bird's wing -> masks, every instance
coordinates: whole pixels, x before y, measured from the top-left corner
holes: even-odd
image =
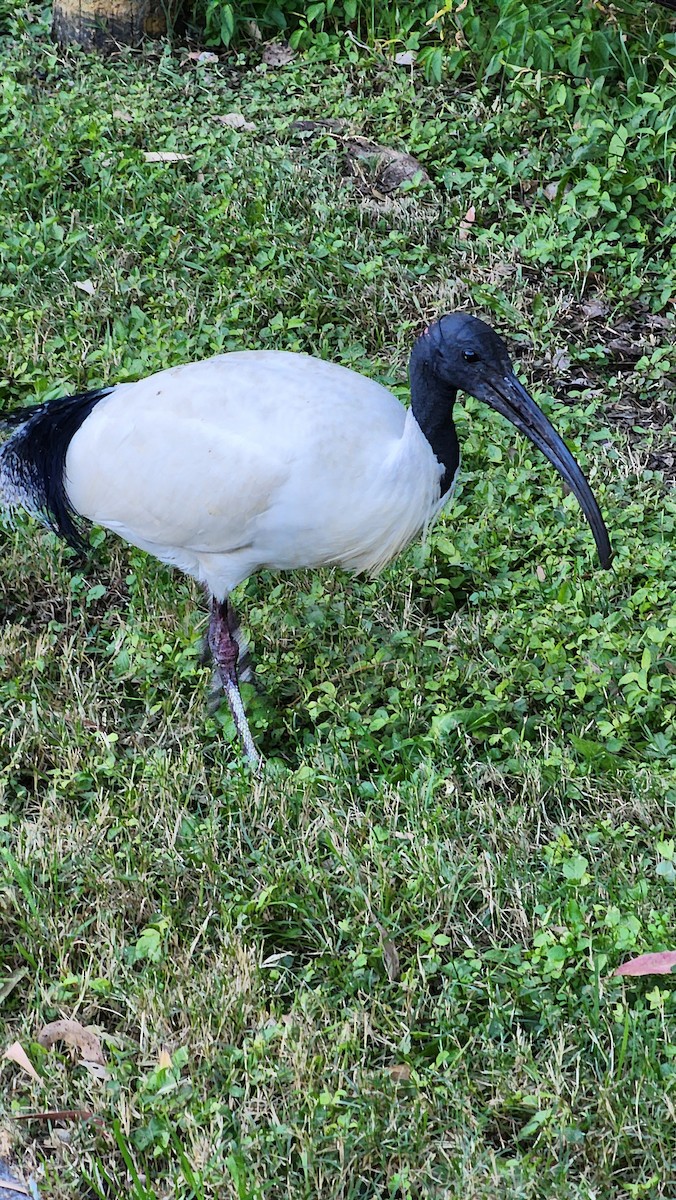
[[[134,384],[121,385],[101,400],[74,436],[66,458],[66,487],[70,503],[78,513],[121,534],[132,542],[189,549],[201,553],[227,553],[254,542],[261,519],[280,501],[288,478],[302,475],[308,506],[324,487],[338,456],[354,460],[358,471],[365,446],[401,437],[405,412],[387,390],[358,374],[308,356],[278,352],[240,352],[165,371]]]

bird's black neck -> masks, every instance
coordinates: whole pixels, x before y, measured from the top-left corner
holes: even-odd
[[[425,346],[422,338],[414,349],[409,366],[412,412],[421,430],[427,439],[436,458],[445,469],[440,484],[442,497],[448,492],[454,480],[460,461],[459,443],[452,416],[456,392],[438,378],[424,352]]]

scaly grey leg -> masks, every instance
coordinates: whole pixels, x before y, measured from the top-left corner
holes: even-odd
[[[220,602],[213,597],[208,637],[208,642],[228,700],[237,732],[244,748],[248,762],[252,768],[259,769],[262,759],[255,746],[246,716],[239,688],[237,666],[240,648],[236,635],[239,625],[233,608],[228,599]]]

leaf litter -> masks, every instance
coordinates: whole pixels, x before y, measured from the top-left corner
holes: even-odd
[[[91,1027],[86,1027],[76,1020],[72,1019],[62,1019],[47,1024],[38,1035],[37,1040],[40,1045],[49,1049],[58,1041],[62,1041],[79,1052],[84,1065],[91,1064],[100,1068],[106,1068],[106,1061],[99,1038]]]
[[[5,1050],[3,1057],[13,1062],[23,1070],[35,1081],[41,1083],[42,1079],[29,1059],[27,1054],[19,1042],[17,1040]]]
[[[667,975],[676,973],[676,951],[663,951],[643,954],[622,964],[612,973],[616,976],[628,976],[639,977],[649,975]]]

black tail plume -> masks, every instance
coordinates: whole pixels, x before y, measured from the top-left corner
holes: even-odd
[[[68,448],[74,435],[100,399],[109,394],[112,389],[100,389],[84,393],[55,399],[2,416],[0,423],[15,430],[0,451],[0,499],[8,509],[24,507],[76,549],[85,549],[86,545],[77,522],[77,515],[70,504],[65,487],[65,467]]]

